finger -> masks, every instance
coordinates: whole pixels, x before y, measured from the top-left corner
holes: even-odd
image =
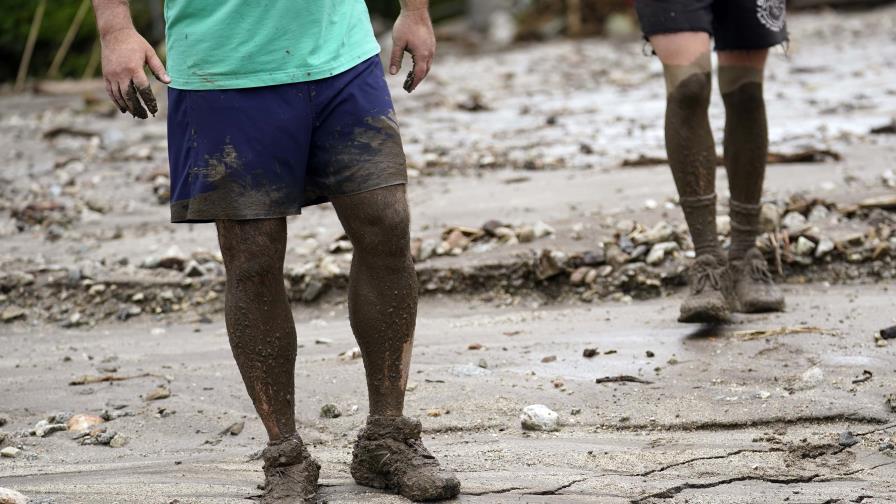
[[[122,92],[120,84],[115,82],[111,84],[113,96],[121,111],[123,113],[129,112],[129,108]]]
[[[412,58],[412,69],[408,73],[403,85],[403,89],[408,93],[412,92],[416,85],[415,78],[415,73],[416,63]]]
[[[108,79],[104,79],[106,91],[108,95],[113,102],[122,114],[126,111],[118,102],[113,92],[111,83]]]
[[[393,43],[392,53],[390,59],[390,75],[397,75],[401,68],[403,56],[406,46],[405,44]]]
[[[424,79],[429,71],[431,61],[431,57],[426,57],[421,61],[416,63],[414,70],[414,84],[411,91],[415,90]]]
[[[163,64],[153,49],[147,48],[146,61],[148,66],[156,78],[167,85],[172,81]]]
[[[157,103],[151,88],[149,80],[146,75],[142,70],[133,76],[130,86],[131,85],[135,86],[136,94],[145,104],[150,113],[154,115],[158,110]]]
[[[138,92],[133,80],[130,80],[125,96],[130,112],[137,118],[144,119],[148,118],[148,114],[138,96]]]

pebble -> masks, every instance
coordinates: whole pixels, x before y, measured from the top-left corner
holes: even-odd
[[[0,452],[0,456],[8,458],[16,458],[21,452],[21,450],[15,447],[10,446],[10,447],[3,448]]]
[[[128,442],[128,438],[121,434],[115,434],[108,443],[110,447],[115,448],[119,448],[123,446]]]
[[[859,441],[854,434],[850,431],[844,431],[839,434],[838,445],[845,447],[849,447],[859,443]]]
[[[541,238],[555,233],[554,228],[547,224],[542,221],[537,221],[532,227],[533,232],[535,238]]]
[[[0,320],[5,323],[12,322],[16,320],[25,318],[26,314],[25,310],[17,306],[12,305],[5,308],[0,315]]]
[[[834,242],[830,239],[826,237],[822,237],[816,246],[814,255],[817,259],[823,257],[829,253],[834,250],[835,246]]]
[[[654,265],[660,264],[665,258],[668,253],[679,249],[678,243],[669,241],[670,242],[664,242],[658,243],[652,247],[646,258],[647,264]]]
[[[797,240],[794,251],[795,251],[797,255],[803,256],[807,256],[811,255],[814,251],[816,247],[815,243],[808,239],[802,236],[800,236]]]
[[[163,385],[154,389],[147,393],[144,399],[146,401],[151,401],[164,399],[169,398],[171,394],[170,390],[167,386]]]
[[[63,431],[67,430],[66,425],[61,423],[51,423],[46,420],[41,420],[36,424],[32,430],[32,435],[39,437],[46,437],[55,432]]]
[[[99,416],[87,414],[77,414],[68,419],[66,424],[67,430],[74,432],[88,431],[95,426],[104,423],[105,420]]]
[[[824,378],[824,373],[819,367],[815,366],[815,367],[810,368],[803,373],[800,378],[800,382],[796,388],[798,390],[807,390],[816,387],[821,384]]]
[[[788,212],[781,221],[782,227],[787,228],[791,230],[796,230],[801,229],[805,227],[807,222],[806,218],[801,213],[795,212]]]
[[[541,404],[536,404],[525,407],[520,417],[521,425],[524,430],[537,431],[544,431],[548,432],[560,430],[560,421],[558,413],[557,413],[546,406]]]

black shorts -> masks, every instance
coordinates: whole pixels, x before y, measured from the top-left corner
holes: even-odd
[[[636,0],[635,4],[642,29],[646,37],[659,34],[693,31],[705,32],[715,38],[716,50],[747,50],[764,49],[787,42],[785,0]]]

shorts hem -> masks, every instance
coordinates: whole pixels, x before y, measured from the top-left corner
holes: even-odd
[[[192,213],[188,211],[176,210],[172,204],[171,209],[171,223],[176,224],[195,224],[212,223],[219,220],[238,220],[236,221],[282,218],[295,215],[299,215],[303,212],[301,207],[283,211],[274,211],[258,213],[214,216],[200,213]]]

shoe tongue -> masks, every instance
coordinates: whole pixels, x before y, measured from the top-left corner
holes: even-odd
[[[302,462],[305,457],[304,445],[301,440],[297,436],[288,438],[274,444],[271,444],[263,450],[263,458],[268,466],[276,467],[290,465]]]

